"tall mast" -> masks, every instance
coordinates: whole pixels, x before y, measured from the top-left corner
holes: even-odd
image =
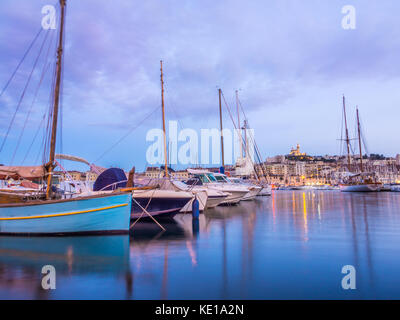
[[[349,172],[350,170],[351,165],[350,154],[350,141],[348,132],[347,121],[346,112],[345,101],[345,97],[343,94],[343,109],[344,115],[345,127],[346,139],[345,139],[347,147],[347,153],[348,167]]]
[[[60,89],[62,69],[63,42],[64,30],[64,24],[65,12],[66,0],[60,0],[61,16],[60,24],[59,39],[57,53],[56,74],[56,78],[55,89],[54,93],[52,126],[50,148],[49,161],[47,165],[46,164],[48,177],[47,178],[46,199],[49,199],[51,196],[51,183],[54,166],[56,142],[57,128],[59,105]]]
[[[221,99],[222,91],[221,89],[218,89],[219,97],[219,109],[220,121],[221,139],[221,145],[222,163],[222,167],[224,167],[224,151],[223,134],[222,116],[222,103]]]
[[[161,79],[161,90],[162,110],[162,120],[163,130],[164,150],[165,170],[165,177],[168,177],[168,159],[166,141],[166,134],[165,115],[164,95],[164,91],[163,72],[163,63],[161,59],[160,63]]]
[[[243,129],[244,127],[245,137],[245,158],[249,157],[248,156],[248,145],[247,130],[247,120],[244,120],[244,125]]]
[[[238,126],[238,135],[240,151],[240,158],[244,157],[243,156],[242,143],[242,139],[240,123],[240,116],[239,105],[238,90],[236,90],[236,102],[237,108]]]
[[[363,165],[362,152],[361,135],[360,125],[359,116],[358,105],[356,108],[357,121],[358,135],[359,144],[360,160],[360,167],[362,173],[363,171]]]

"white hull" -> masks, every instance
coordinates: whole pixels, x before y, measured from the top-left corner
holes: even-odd
[[[392,192],[400,192],[400,186],[398,185],[394,185],[396,186],[392,186],[391,189]]]
[[[191,200],[182,208],[180,212],[184,213],[187,212],[192,212],[192,206],[194,199],[197,199],[199,202],[199,211],[203,211],[207,208],[208,204],[208,196],[207,191],[203,190],[205,191],[193,191],[193,193],[195,197]]]
[[[250,191],[244,196],[242,200],[245,201],[254,200],[259,193],[261,192],[262,188],[257,186],[258,187],[250,187]]]
[[[199,200],[199,208],[201,212],[206,209],[215,207],[221,203],[229,194],[212,189],[211,189],[206,186],[189,186],[180,182],[174,181],[174,185],[178,188],[187,192],[190,192],[196,195],[197,200]],[[192,212],[192,205],[193,201],[190,201],[180,212]]]
[[[208,208],[214,208],[223,202],[226,198],[226,196],[222,197],[216,197],[218,198],[210,197],[208,198],[207,207]]]
[[[340,186],[340,190],[343,192],[375,192],[380,191],[380,189],[379,185],[371,184],[362,184],[358,185],[342,185]]]
[[[228,196],[221,202],[218,204],[236,204],[240,202],[245,195],[249,192],[246,188],[246,190],[239,190],[224,188],[219,188],[218,184],[213,186],[210,186],[210,188],[215,190],[220,191],[227,193],[228,193]]]
[[[272,192],[272,190],[271,186],[266,186],[268,187],[263,187],[261,191],[258,194],[258,196],[271,196]]]
[[[222,200],[221,204],[236,204],[240,202],[248,192],[249,191],[229,191],[230,195],[223,201]]]

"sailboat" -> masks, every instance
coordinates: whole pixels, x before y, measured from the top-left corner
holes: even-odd
[[[255,168],[255,164],[252,160],[250,154],[250,145],[249,140],[251,141],[261,169],[264,179],[267,177],[266,173],[264,170],[264,165],[257,145],[254,136],[248,135],[247,129],[249,129],[247,119],[243,109],[242,110],[245,118],[244,121],[244,125],[241,129],[240,114],[240,103],[238,95],[238,90],[236,90],[236,104],[237,112],[239,145],[240,149],[239,156],[236,162],[234,175],[238,178],[234,183],[241,183],[245,185],[249,185],[253,187],[253,190],[243,199],[246,200],[254,199],[255,196],[269,196],[272,192],[271,186],[266,181],[262,181]],[[243,180],[243,178],[248,178],[252,176],[256,177],[256,181],[252,181],[249,179]],[[243,139],[241,130],[244,130],[245,139]],[[245,151],[243,156],[243,146]]]
[[[344,183],[340,185],[340,190],[343,192],[371,192],[380,191],[382,184],[376,181],[375,173],[366,172],[364,171],[363,162],[362,148],[361,137],[361,132],[358,107],[356,109],[357,124],[358,138],[359,149],[360,165],[360,172],[349,175]],[[345,105],[345,98],[343,95],[343,107],[345,123],[346,137],[348,155],[348,167],[350,172],[350,146],[347,125]]]
[[[2,167],[1,170],[25,179],[37,177],[47,181],[45,192],[38,193],[38,199],[19,197],[18,201],[14,194],[14,201],[7,202],[7,197],[11,198],[11,195],[0,195],[1,202],[0,207],[0,234],[25,235],[64,235],[75,234],[128,233],[130,224],[131,194],[124,192],[115,192],[108,194],[96,194],[68,199],[57,199],[57,195],[52,187],[52,179],[56,165],[55,158],[55,151],[56,143],[62,69],[64,28],[66,4],[66,0],[60,0],[61,16],[58,39],[57,59],[54,92],[52,109],[49,114],[51,129],[49,160],[45,165],[34,167]]]
[[[147,215],[143,215],[143,207],[152,216],[157,216],[158,219],[170,219],[172,218],[181,211],[190,211],[192,202],[196,196],[193,192],[188,192],[180,189],[171,182],[168,169],[168,159],[166,141],[165,109],[164,98],[163,63],[160,61],[161,102],[162,110],[162,121],[164,152],[164,158],[165,162],[164,167],[164,179],[155,180],[151,182],[156,188],[149,190],[134,190],[132,194],[133,199],[132,208],[132,219],[140,218],[144,220],[150,220],[151,218]]]

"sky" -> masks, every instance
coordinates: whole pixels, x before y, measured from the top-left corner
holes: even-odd
[[[235,89],[237,91],[263,158],[286,153],[299,142],[302,150],[312,155],[339,154],[342,116],[342,94],[346,96],[350,133],[354,137],[355,107],[359,106],[363,129],[369,152],[394,156],[399,153],[400,85],[400,22],[396,13],[400,11],[400,2],[393,0],[376,1],[264,0],[246,1],[230,0],[210,1],[169,0],[127,1],[92,0],[78,1],[68,0],[67,5],[62,100],[62,134],[58,135],[58,151],[82,157],[101,166],[116,166],[128,169],[134,165],[141,170],[147,165],[146,151],[152,143],[146,141],[146,133],[152,128],[161,128],[160,59],[164,65],[166,120],[178,120],[180,129],[189,128],[196,130],[219,127],[218,88],[222,89],[225,100],[235,118]],[[44,48],[0,154],[0,163],[17,165],[41,163],[43,129],[40,125],[43,115],[49,106],[51,83],[51,67],[47,68],[34,105],[32,101],[46,61],[54,61],[56,30],[42,31],[40,35],[10,84],[0,98],[0,140],[4,139],[36,57],[46,36]],[[57,5],[56,0],[1,0],[0,5],[0,91],[4,87],[41,26],[43,5]],[[352,4],[356,11],[356,29],[344,29],[342,7]],[[234,128],[224,103],[223,124],[225,128]],[[49,60],[45,59],[47,44],[50,48]]]

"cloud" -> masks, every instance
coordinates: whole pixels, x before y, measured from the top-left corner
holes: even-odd
[[[298,127],[293,132],[285,129],[292,114],[302,123],[325,107],[327,99],[333,100],[337,108],[342,93],[359,96],[360,84],[368,84],[378,90],[363,90],[365,102],[380,96],[384,101],[388,93],[383,87],[375,85],[381,82],[398,83],[400,67],[397,56],[400,48],[399,21],[395,14],[400,8],[397,1],[382,1],[355,2],[358,27],[354,30],[343,30],[341,25],[343,1],[301,1],[285,0],[244,2],[237,0],[213,1],[131,1],[121,2],[88,0],[84,1],[68,1],[65,50],[63,101],[66,124],[75,128],[86,124],[101,136],[104,126],[117,135],[160,105],[160,87],[159,60],[164,60],[167,118],[178,118],[187,125],[200,126],[217,123],[218,111],[217,87],[221,87],[230,106],[234,108],[234,90],[239,89],[240,98],[247,112],[252,115],[259,131],[264,130],[262,119],[268,119],[271,113],[275,115],[276,141],[285,136],[285,147],[275,147],[269,152],[281,152],[291,140],[316,142],[316,136]],[[0,54],[0,84],[4,84],[40,25],[41,9],[48,1],[15,1],[7,0],[0,3],[0,43],[4,44]],[[1,132],[12,113],[22,82],[22,75],[30,69],[26,67],[8,93],[0,99],[1,107],[8,111],[0,115]],[[36,113],[39,119],[48,101],[44,93],[38,102],[42,105]],[[149,127],[160,124],[158,115],[145,124]],[[329,130],[339,127],[341,123],[333,123]],[[224,110],[226,125],[231,126]],[[398,113],[394,105],[390,112]],[[278,116],[280,111],[288,117]],[[368,110],[375,106],[365,105]],[[388,145],[390,152],[395,150]]]

